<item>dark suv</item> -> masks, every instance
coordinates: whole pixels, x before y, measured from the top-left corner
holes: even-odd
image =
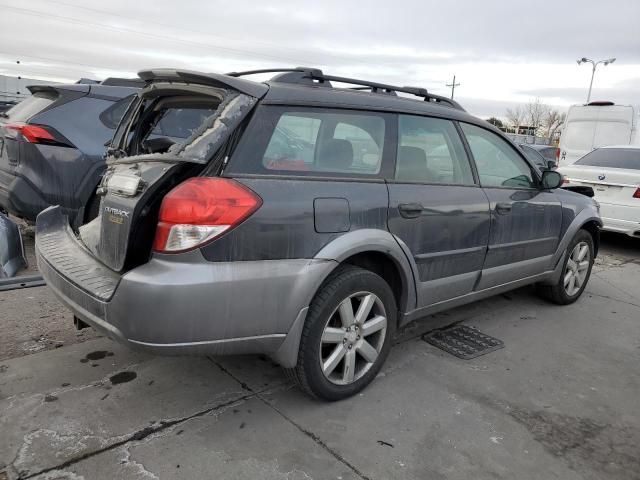
[[[94,194],[101,175],[106,167],[104,159],[105,143],[110,140],[120,119],[132,97],[143,84],[140,80],[117,79],[113,78],[97,84],[77,84],[53,86],[29,86],[32,95],[6,112],[0,113],[0,209],[29,221],[34,221],[39,212],[51,205],[60,205],[75,225],[96,215],[98,205]]]
[[[576,301],[585,288],[597,250],[601,221],[592,199],[556,188],[562,181],[556,171],[539,172],[499,130],[468,114],[456,103],[418,88],[400,87],[325,75],[317,69],[286,70],[264,84],[241,78],[250,72],[222,75],[170,70],[140,72],[147,84],[125,114],[111,144],[107,170],[98,189],[101,200],[99,217],[75,231],[59,207],[51,207],[38,216],[36,241],[39,266],[50,287],[78,318],[125,344],[159,353],[184,354],[267,353],[288,370],[306,392],[331,401],[355,394],[375,377],[386,357],[397,328],[426,315],[535,282],[543,295],[560,305]],[[193,121],[179,132],[161,137],[154,128],[179,112]],[[352,88],[336,88],[332,83],[356,85]]]

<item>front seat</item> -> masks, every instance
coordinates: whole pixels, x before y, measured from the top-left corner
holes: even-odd
[[[422,149],[417,147],[407,146],[401,146],[398,151],[396,173],[396,180],[415,182],[432,182],[436,180],[434,172],[428,168],[426,152]]]

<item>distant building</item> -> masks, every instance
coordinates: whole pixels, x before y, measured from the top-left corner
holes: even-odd
[[[54,82],[30,78],[12,76],[0,75],[0,102],[17,102],[31,95],[26,87],[30,85],[38,84],[42,85],[55,84]]]
[[[520,135],[536,136],[535,135],[537,128],[533,126],[522,125],[517,127],[513,126],[507,126],[500,129],[506,133]]]

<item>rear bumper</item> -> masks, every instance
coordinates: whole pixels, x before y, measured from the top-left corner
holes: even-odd
[[[601,202],[600,207],[601,216],[603,221],[603,230],[621,233],[636,237],[640,237],[640,206],[636,207],[632,207],[624,205],[614,205]]]
[[[0,171],[0,205],[10,213],[16,216],[31,221],[35,220],[39,212],[48,207],[48,205],[41,195],[28,181],[21,177],[4,171]]]
[[[58,207],[52,207],[42,212],[37,221],[36,252],[41,273],[58,298],[81,319],[112,338],[135,348],[162,354],[210,354],[214,355],[256,353],[276,354],[288,335],[310,301],[322,281],[335,265],[332,261],[307,259],[239,262],[207,262],[197,250],[186,254],[154,256],[149,262],[122,275],[113,272],[92,257],[76,239]]]

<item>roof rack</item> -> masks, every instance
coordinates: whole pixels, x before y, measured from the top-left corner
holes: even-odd
[[[270,80],[274,82],[301,84],[312,84],[331,87],[331,82],[336,82],[357,85],[357,87],[351,87],[352,90],[366,90],[372,93],[377,93],[395,95],[399,92],[406,93],[423,98],[426,101],[445,105],[460,110],[464,111],[461,105],[455,101],[446,97],[429,93],[426,88],[405,86],[403,87],[357,79],[330,75],[325,75],[320,68],[298,67],[296,68],[285,68],[252,70],[240,72],[231,72],[225,75],[237,77],[248,75],[263,73],[281,73]]]

